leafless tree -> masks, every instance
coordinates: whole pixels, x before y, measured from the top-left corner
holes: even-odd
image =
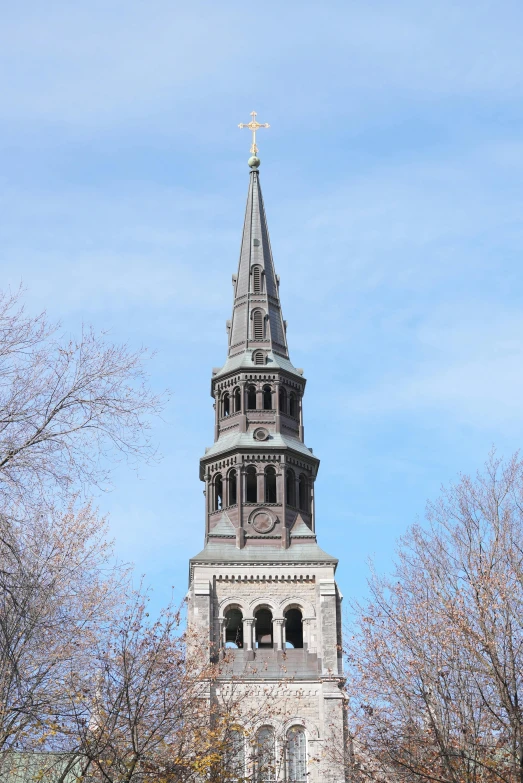
[[[164,399],[150,391],[144,367],[146,351],[110,344],[105,337],[85,328],[78,340],[63,337],[58,327],[49,323],[45,315],[29,316],[22,305],[22,291],[10,295],[0,294],[0,772],[17,749],[46,749],[50,736],[57,736],[70,701],[79,699],[93,664],[92,651],[104,641],[126,584],[127,572],[115,564],[106,524],[86,499],[94,486],[106,486],[114,459],[149,460],[156,454],[149,436],[149,417],[160,412]]]
[[[348,688],[351,727],[362,761],[399,780],[450,783],[522,783],[523,774],[523,464],[516,453],[507,463],[491,455],[483,471],[474,480],[464,475],[455,485],[443,490],[440,499],[428,505],[427,526],[414,525],[400,542],[395,573],[389,579],[372,574],[369,601],[356,606],[355,624],[347,645],[349,665]]]
[[[71,492],[71,487],[101,485],[108,480],[110,463],[104,458],[150,459],[155,454],[149,436],[149,416],[162,410],[162,397],[150,392],[144,368],[145,350],[132,351],[125,345],[110,344],[91,329],[84,329],[78,340],[61,337],[58,327],[49,323],[44,313],[32,318],[24,312],[20,291],[12,295],[0,294],[0,507],[13,513],[31,502],[39,503],[47,490]]]
[[[78,699],[92,672],[92,647],[107,636],[107,629],[127,578],[127,571],[115,564],[111,547],[107,542],[107,525],[89,505],[77,508],[73,502],[66,510],[46,507],[40,515],[23,521],[2,519],[0,539],[0,778],[9,752],[44,749],[49,737],[57,734],[63,717],[67,713],[71,699]]]

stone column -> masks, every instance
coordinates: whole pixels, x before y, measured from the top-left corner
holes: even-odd
[[[265,476],[263,468],[257,467],[257,503],[265,503]]]
[[[303,645],[304,649],[310,649],[311,645],[311,628],[312,618],[302,618],[303,638]]]
[[[310,485],[310,501],[311,505],[310,512],[311,517],[312,531],[315,532],[315,480],[311,478]]]
[[[284,627],[285,621],[282,617],[277,619],[273,619],[273,648],[278,651],[284,649]]]
[[[218,438],[219,434],[219,418],[221,402],[221,393],[217,391],[214,404],[215,416],[215,442]]]
[[[208,536],[209,530],[209,524],[211,505],[211,491],[210,476],[208,472],[205,476],[205,488],[204,492],[205,500],[205,517],[206,533]]]
[[[226,618],[219,618],[219,645],[222,650],[226,647]]]
[[[243,381],[240,385],[241,406],[240,423],[240,432],[246,432],[247,428],[246,411],[246,392],[247,384]]]
[[[276,412],[275,419],[275,429],[277,433],[281,432],[280,399],[280,386],[279,382],[276,382],[274,387],[275,401],[274,407]]]
[[[255,620],[253,619],[243,619],[243,639],[244,649],[249,650],[253,650],[253,631]]]
[[[244,506],[245,490],[246,472],[243,465],[237,467],[237,494],[238,514],[239,524],[240,528],[244,528]]]
[[[257,410],[262,410],[263,408],[263,391],[261,386],[257,384],[256,393],[256,406]]]
[[[299,436],[302,442],[304,441],[304,436],[303,415],[302,396],[301,393],[298,397],[299,419]]]

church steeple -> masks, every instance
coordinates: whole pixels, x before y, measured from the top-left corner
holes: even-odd
[[[235,718],[234,743],[229,759],[231,778],[318,783],[344,780],[343,766],[322,749],[345,746],[347,734],[344,721],[341,615],[341,598],[335,582],[336,559],[321,549],[316,538],[314,487],[320,461],[304,443],[303,402],[306,383],[303,372],[290,363],[259,178],[255,132],[261,127],[254,112],[248,127],[253,133],[250,180],[238,271],[234,278],[233,319],[228,324],[229,337],[228,356],[223,367],[213,370],[211,390],[215,411],[214,442],[200,459],[200,477],[205,485],[205,546],[190,562],[188,602],[189,639],[195,650],[208,649],[212,660],[221,662],[218,672],[220,687],[208,689],[210,704],[222,705],[222,694],[238,693],[240,709]],[[260,722],[262,704],[267,710]]]
[[[232,320],[228,326],[229,336],[229,345],[228,356],[233,357],[245,352],[252,352],[256,364],[265,364],[270,351],[288,360],[288,351],[286,337],[279,296],[279,280],[275,272],[258,170],[251,165],[250,179],[238,271],[233,279],[234,289],[234,302]]]

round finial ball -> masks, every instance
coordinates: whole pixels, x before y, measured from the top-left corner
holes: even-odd
[[[248,161],[248,164],[251,169],[257,169],[260,165],[261,162],[259,158],[255,156],[251,156]]]

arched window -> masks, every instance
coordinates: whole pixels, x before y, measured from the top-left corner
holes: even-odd
[[[255,622],[256,644],[257,648],[273,648],[272,616],[272,612],[266,608],[259,608],[255,614]]]
[[[299,506],[300,510],[304,511],[308,511],[308,506],[307,483],[307,479],[305,475],[301,474],[299,478]]]
[[[265,469],[265,502],[270,503],[277,503],[276,477],[276,470],[270,466]]]
[[[292,608],[285,612],[285,633],[286,645],[293,648],[303,648],[303,630],[302,613],[300,609]]]
[[[289,415],[296,418],[297,416],[297,399],[295,394],[291,392],[289,399]]]
[[[223,509],[223,487],[222,476],[219,474],[215,476],[214,483],[214,509],[215,511]]]
[[[256,390],[255,386],[251,385],[247,388],[247,410],[256,410]]]
[[[253,336],[255,340],[260,340],[264,339],[264,313],[260,310],[255,310],[253,313]]]
[[[269,385],[263,386],[263,410],[272,410],[272,389]]]
[[[263,351],[255,351],[253,355],[253,360],[255,365],[264,365],[266,362],[265,355]]]
[[[262,277],[262,271],[260,266],[257,265],[252,268],[252,277],[253,293],[262,293],[263,278]]]
[[[234,409],[235,413],[237,413],[241,411],[241,392],[239,388],[234,389]]]
[[[225,614],[225,647],[242,648],[243,646],[243,616],[241,610],[235,607],[227,610]]]
[[[246,770],[245,743],[244,733],[239,729],[232,729],[229,734],[227,745],[226,743],[224,764],[227,775],[226,780],[236,783],[236,781],[245,779]]]
[[[223,416],[229,416],[230,412],[230,397],[228,392],[226,392],[223,396]]]
[[[304,729],[300,726],[294,726],[287,732],[286,763],[286,780],[290,783],[307,783],[307,754],[306,737]]]
[[[237,504],[237,475],[236,470],[232,470],[229,474],[228,495],[228,504],[229,506]]]
[[[287,504],[294,507],[296,506],[296,484],[294,471],[291,469],[286,470],[286,496]]]
[[[256,783],[274,783],[276,780],[276,761],[275,738],[275,732],[273,728],[269,726],[264,726],[259,729],[256,735],[255,764],[256,776]]]
[[[257,477],[256,468],[252,465],[247,468],[246,475],[246,502],[251,503],[257,503]]]
[[[279,391],[279,405],[280,413],[287,413],[287,396],[286,391],[284,387],[280,386]]]

